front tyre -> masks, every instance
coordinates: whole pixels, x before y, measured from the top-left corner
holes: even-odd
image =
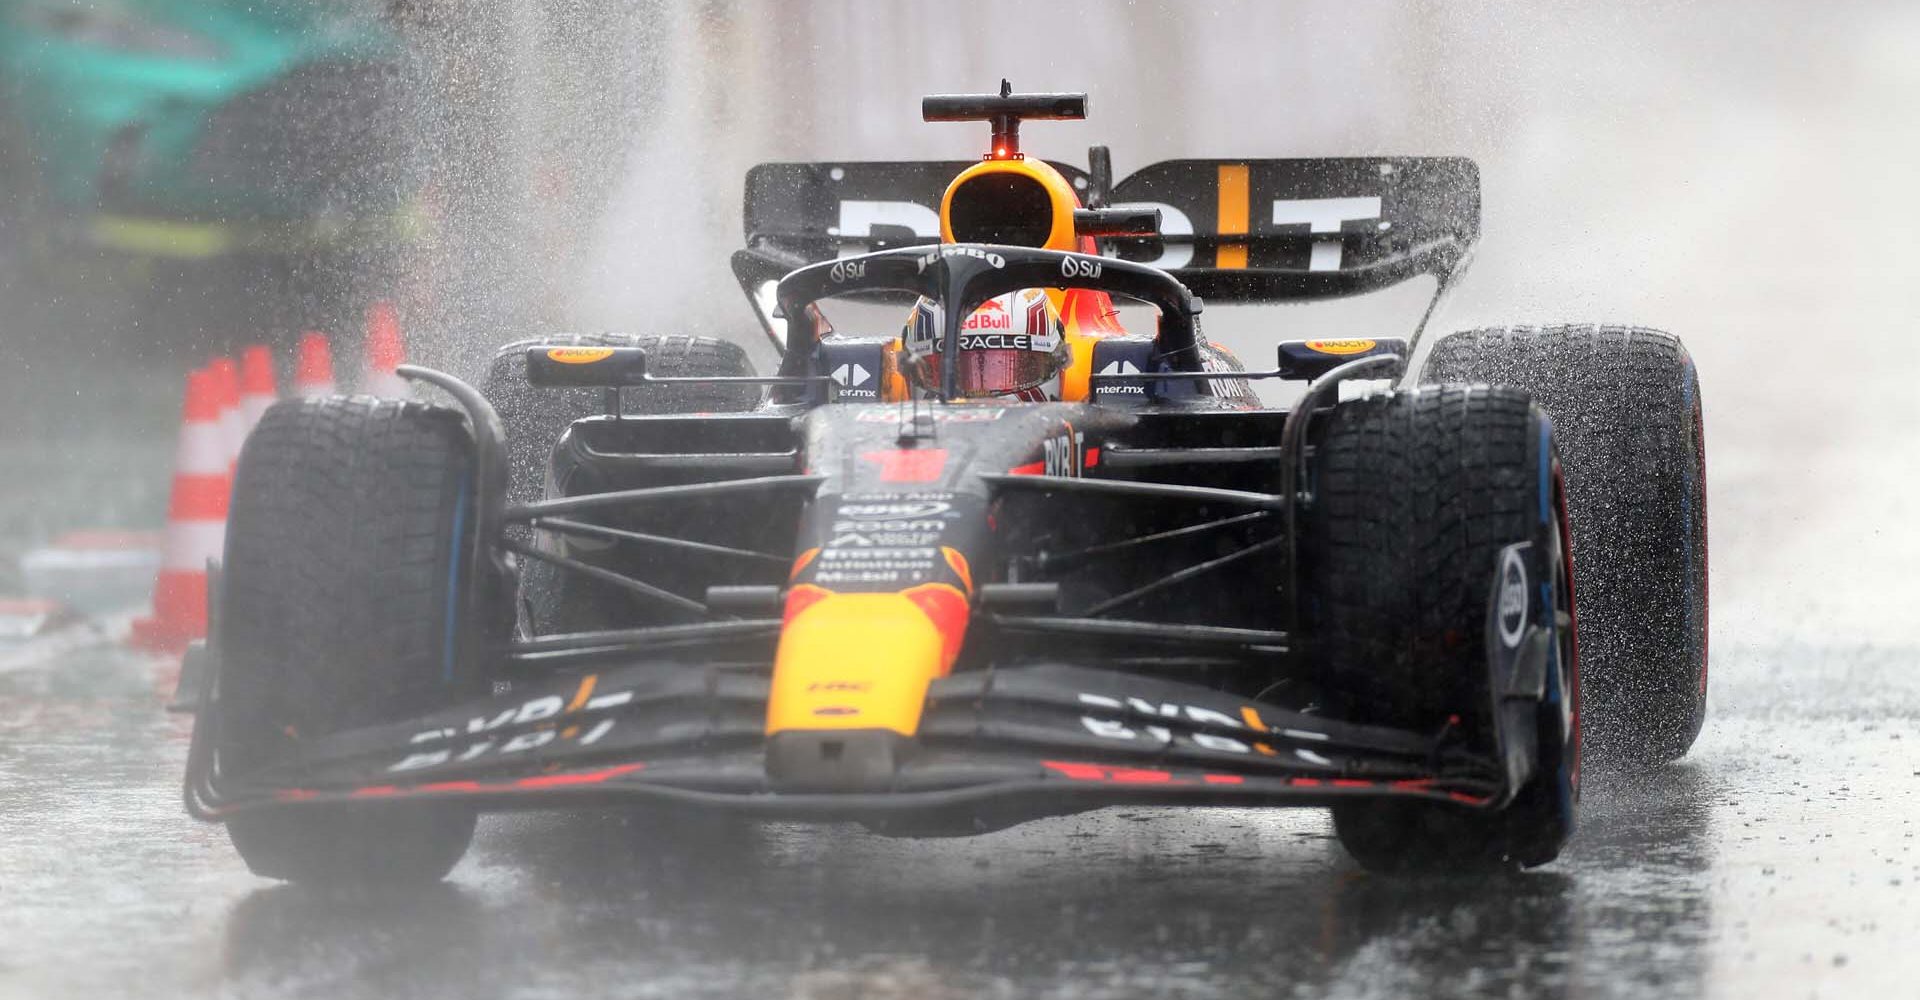
[[[1457,725],[1468,746],[1495,746],[1486,634],[1493,579],[1505,547],[1524,542],[1540,546],[1551,577],[1553,655],[1545,696],[1536,708],[1532,774],[1505,809],[1495,811],[1424,800],[1366,799],[1335,805],[1333,822],[1343,845],[1365,869],[1387,872],[1460,871],[1538,865],[1553,860],[1574,830],[1579,790],[1578,662],[1565,500],[1551,424],[1525,394],[1511,389],[1448,386],[1398,393],[1340,405],[1320,424],[1308,485],[1314,498],[1300,510],[1301,625],[1328,709],[1344,719],[1430,732]]]
[[[475,570],[473,444],[458,412],[416,403],[337,397],[280,403],[268,411],[246,444],[237,472],[227,537],[220,642],[218,768],[233,776],[297,759],[304,745],[329,734],[408,718],[485,692],[492,676],[479,646],[485,623],[462,622],[461,607]],[[475,827],[475,811],[458,803],[404,801],[266,807],[237,813],[226,824],[236,849],[256,874],[305,883],[425,882],[441,879],[465,852]]]

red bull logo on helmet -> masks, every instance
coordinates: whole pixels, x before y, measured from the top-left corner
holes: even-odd
[[[1012,316],[1000,299],[992,299],[984,303],[962,322],[962,331],[1012,330]]]
[[[962,322],[961,350],[1014,350],[1053,353],[1061,344],[1061,327],[1043,289],[1024,289],[987,300]],[[937,303],[923,299],[916,306],[905,333],[905,347],[921,355],[936,353],[941,349],[940,338],[942,310]],[[1016,333],[1015,316],[1022,316],[1024,333]]]

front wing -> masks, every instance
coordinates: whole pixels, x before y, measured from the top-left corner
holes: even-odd
[[[1510,798],[1513,779],[1494,758],[1466,752],[1454,734],[1422,734],[1326,719],[1180,682],[1055,663],[1001,667],[934,681],[917,736],[896,742],[884,768],[856,771],[840,786],[791,787],[769,777],[764,730],[769,678],[762,672],[703,665],[647,664],[552,679],[403,723],[336,734],[304,744],[296,758],[253,773],[226,774],[215,755],[217,704],[199,718],[187,781],[189,807],[214,820],[239,810],[417,798],[463,799],[483,809],[549,808],[624,800],[650,800],[724,808],[770,818],[939,826],[945,817],[975,830],[1114,804],[1319,805],[1354,797],[1414,797],[1498,809]]]

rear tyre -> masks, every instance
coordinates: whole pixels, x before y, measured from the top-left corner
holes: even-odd
[[[545,473],[555,443],[573,421],[605,412],[604,391],[593,388],[547,388],[531,386],[526,377],[525,351],[536,346],[638,347],[647,352],[648,373],[665,377],[718,376],[751,376],[756,373],[744,349],[739,344],[707,337],[602,333],[552,336],[508,344],[495,353],[482,389],[501,419],[507,434],[510,470],[509,503],[520,504],[543,498]],[[722,385],[681,385],[628,388],[622,392],[622,411],[635,414],[666,413],[737,412],[753,409],[761,399],[758,386]]]
[[[457,412],[416,403],[335,397],[282,403],[269,410],[249,439],[239,463],[227,536],[220,635],[218,766],[234,777],[297,758],[306,744],[330,734],[404,719],[486,692],[492,676],[474,639],[482,630],[460,620],[460,601],[474,572],[472,441]],[[307,883],[427,882],[442,878],[466,851],[475,827],[475,810],[457,803],[398,801],[275,807],[235,814],[227,823],[232,842],[252,870],[260,875]]]
[[[1425,382],[1483,382],[1524,388],[1550,415],[1566,461],[1566,480],[1579,566],[1585,710],[1593,759],[1629,765],[1656,765],[1684,756],[1704,725],[1707,689],[1708,557],[1703,424],[1697,373],[1681,342],[1665,333],[1640,328],[1585,326],[1484,329],[1452,334],[1436,344],[1421,376]]]
[[[1319,425],[1310,487],[1315,499],[1300,512],[1301,624],[1329,711],[1359,721],[1436,733],[1456,717],[1470,746],[1494,746],[1486,639],[1491,584],[1503,547],[1523,541],[1542,546],[1556,575],[1555,604],[1569,626],[1556,629],[1557,653],[1537,719],[1534,773],[1506,809],[1496,812],[1425,800],[1357,800],[1332,809],[1342,844],[1366,869],[1391,872],[1479,870],[1551,862],[1573,831],[1579,788],[1579,715],[1570,693],[1578,674],[1557,457],[1547,420],[1522,392],[1497,388],[1442,387],[1403,392],[1341,405]]]
[[[575,420],[605,412],[604,390],[594,388],[548,388],[531,386],[526,377],[525,352],[535,346],[637,347],[647,351],[648,372],[664,377],[753,376],[754,368],[741,345],[712,338],[676,335],[633,335],[608,333],[554,336],[505,345],[494,356],[483,389],[505,426],[509,456],[509,503],[530,503],[545,497],[547,470],[556,442]],[[641,626],[652,608],[636,606],[632,597],[617,588],[529,559],[523,566],[521,588],[529,625],[534,633],[566,632],[607,627],[608,621]],[[628,388],[622,392],[622,412],[637,414],[736,412],[754,409],[761,399],[757,385],[677,385]]]

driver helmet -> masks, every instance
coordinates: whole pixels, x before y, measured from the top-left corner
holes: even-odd
[[[960,330],[957,358],[951,360],[957,370],[957,391],[962,398],[1015,396],[1036,402],[1059,397],[1059,376],[1071,360],[1059,315],[1044,288],[1021,289],[987,300],[967,317]],[[947,360],[943,351],[944,306],[923,296],[917,301],[903,334],[903,346],[911,361],[904,370],[920,389],[935,393],[943,392]]]

